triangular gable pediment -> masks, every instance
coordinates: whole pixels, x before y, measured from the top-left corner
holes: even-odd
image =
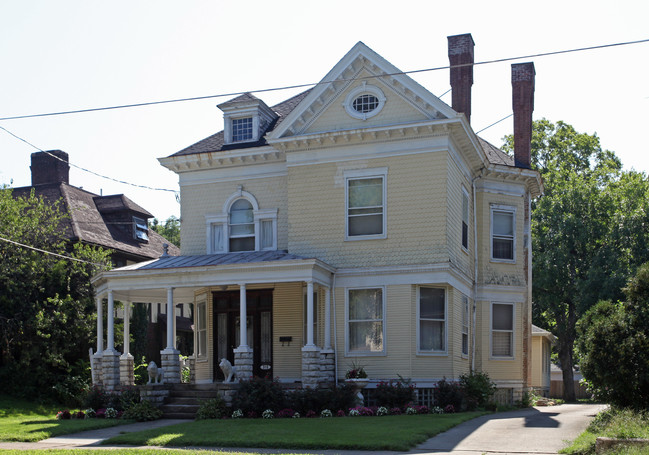
[[[349,130],[387,125],[414,123],[452,118],[458,115],[454,110],[363,43],[359,41],[310,92],[274,131],[267,135],[269,140],[305,134],[314,134],[322,132]],[[367,118],[356,118],[350,114],[350,95],[364,92],[364,88],[370,88],[377,97],[384,96],[385,102],[377,114]]]

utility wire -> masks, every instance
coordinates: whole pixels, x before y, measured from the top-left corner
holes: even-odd
[[[475,133],[476,135],[497,124],[513,116],[513,114],[510,114],[497,121],[484,128],[483,128]]]
[[[136,184],[106,176],[93,171],[74,164],[59,157],[53,154],[48,151],[45,151],[24,139],[18,136],[1,125],[0,128],[12,136],[21,141],[29,145],[35,149],[44,153],[48,154],[50,156],[71,166],[99,177],[119,183],[145,189],[177,193],[177,191],[172,189],[160,188],[152,187],[144,185]]]
[[[59,254],[48,251],[34,247],[10,240],[0,236],[0,241],[4,241],[18,246],[46,254],[65,259],[79,262],[93,265],[98,266],[104,266],[104,264],[92,262],[76,258],[69,256]]]
[[[446,69],[506,62],[515,60],[556,55],[620,46],[644,43],[649,42],[649,38],[646,39],[615,43],[563,50],[517,56],[464,64],[447,66],[433,67],[429,68],[353,78],[349,78],[337,79],[333,81],[325,81],[314,83],[297,84],[288,86],[260,89],[242,92],[233,92],[220,94],[174,99],[129,104],[55,112],[1,117],[0,121],[73,114],[138,107],[163,104],[211,99],[215,98],[236,96],[248,93],[260,93],[278,91],[300,88],[313,87],[320,85],[359,80],[364,80],[401,75],[412,74],[435,71]]]

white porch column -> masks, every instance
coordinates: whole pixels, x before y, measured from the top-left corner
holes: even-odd
[[[124,308],[123,331],[123,354],[130,354],[130,312],[131,302],[124,302]]]
[[[104,343],[103,320],[103,295],[96,296],[97,314],[97,345],[96,354],[101,354],[104,348]]]
[[[108,306],[107,311],[108,315],[107,338],[107,351],[111,352],[115,351],[114,346],[114,302],[113,291],[109,289],[108,294]]]
[[[173,298],[173,287],[167,287],[167,346],[161,353],[161,359],[162,367],[164,370],[164,382],[169,383],[181,383],[180,360],[179,352],[175,348],[175,327],[174,323],[175,317],[175,312]]]
[[[324,337],[324,349],[329,350],[332,348],[331,343],[331,311],[330,304],[331,288],[326,286],[325,291],[325,299],[324,306],[325,314]]]
[[[134,359],[130,352],[130,316],[131,302],[124,302],[124,315],[123,319],[124,327],[123,333],[124,337],[123,342],[123,353],[120,357],[120,384],[130,386],[135,385],[134,376]]]
[[[314,320],[314,310],[313,289],[314,289],[312,281],[307,281],[307,286],[307,338],[305,347],[315,347],[314,342],[314,334],[313,330]]]
[[[247,312],[246,289],[246,284],[240,284],[240,343],[239,348],[248,348],[247,337]]]
[[[173,303],[173,288],[169,287],[167,290],[167,325],[166,329],[167,335],[167,343],[166,350],[171,351],[175,350],[175,342],[174,340],[175,336],[173,328],[174,325],[173,322],[175,315]]]

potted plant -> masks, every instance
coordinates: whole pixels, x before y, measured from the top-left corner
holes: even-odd
[[[345,377],[345,382],[355,387],[357,402],[358,403],[362,404],[364,400],[361,390],[366,387],[369,382],[368,376],[362,365],[354,363],[350,369],[346,372]]]

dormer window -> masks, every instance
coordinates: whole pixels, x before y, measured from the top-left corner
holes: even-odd
[[[133,217],[133,222],[134,238],[140,241],[147,242],[149,241],[148,232],[148,226],[146,220],[137,217]]]
[[[279,116],[261,100],[251,94],[247,93],[217,106],[224,112],[224,139],[225,145],[259,141],[262,138],[270,124]]]
[[[232,119],[232,142],[240,142],[253,140],[253,117],[246,117],[244,118]]]

